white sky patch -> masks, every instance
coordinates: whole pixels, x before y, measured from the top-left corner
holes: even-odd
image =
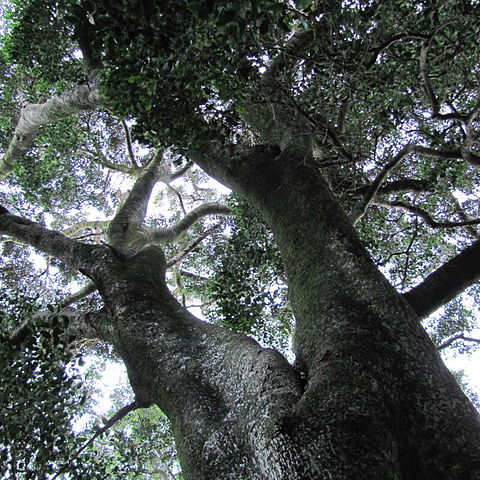
[[[107,361],[104,369],[100,378],[94,383],[93,388],[99,393],[93,394],[93,399],[94,403],[93,408],[94,412],[98,417],[105,416],[109,413],[112,407],[112,401],[111,396],[114,390],[120,385],[127,383],[125,381],[127,374],[125,366],[122,362],[114,361]],[[75,421],[72,427],[75,432],[82,432],[92,420],[91,414],[86,414]],[[91,356],[84,359],[85,361],[84,371],[86,371],[98,360],[96,356]],[[132,399],[134,395],[132,390]]]

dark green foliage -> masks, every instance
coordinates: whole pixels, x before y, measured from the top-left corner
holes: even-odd
[[[277,21],[285,7],[283,2],[273,1],[180,1],[154,2],[141,0],[130,2],[103,2],[94,0],[84,2],[73,10],[72,20],[77,24],[77,37],[89,39],[95,50],[104,52],[102,59],[107,68],[104,74],[104,89],[118,113],[126,117],[134,116],[137,121],[137,133],[140,138],[165,145],[179,144],[183,141],[185,146],[227,133],[240,121],[233,101],[240,102],[249,94],[248,84],[259,78],[259,67],[264,63],[260,58],[278,30]]]
[[[70,2],[61,0],[15,0],[10,2],[10,9],[5,17],[5,29],[0,35],[0,145],[6,149],[18,117],[19,106],[23,106],[26,102],[41,103],[56,93],[60,93],[69,88],[82,77],[82,62],[74,54],[77,47],[72,40],[72,27],[65,22],[65,9]]]
[[[348,214],[368,186],[400,148],[409,142],[437,149],[463,148],[466,134],[460,121],[436,117],[472,111],[479,98],[480,19],[478,2],[348,1],[342,2],[259,0],[80,1],[16,0],[10,34],[3,37],[0,52],[0,143],[4,149],[12,135],[20,102],[40,102],[82,80],[90,69],[104,65],[102,87],[111,108],[123,118],[135,118],[136,137],[152,145],[187,150],[211,140],[248,137],[253,142],[271,141],[259,125],[251,125],[244,131],[247,119],[266,108],[288,126],[293,111],[303,119],[296,135],[310,135],[316,145],[311,165],[324,176]],[[73,478],[147,479],[159,464],[175,468],[172,441],[165,417],[156,409],[135,413],[103,436],[78,460],[74,451],[92,434],[89,429],[78,439],[71,432],[71,418],[86,399],[76,376],[65,374],[72,355],[62,318],[52,324],[33,319],[35,307],[28,299],[13,302],[5,297],[1,331],[0,364],[4,373],[0,390],[0,463],[3,474],[22,478],[43,478],[67,464]],[[462,219],[452,195],[459,197],[466,216],[478,217],[478,168],[460,158],[433,158],[422,154],[411,154],[392,171],[357,229],[369,251],[400,292],[407,290],[475,239],[475,232],[431,226],[425,216],[437,221]],[[191,278],[182,274],[179,266],[173,273],[175,294],[211,302],[205,309],[208,319],[256,337],[264,345],[287,351],[293,321],[288,302],[283,267],[271,233],[256,211],[242,199],[234,196],[229,203],[236,216],[206,239],[181,265],[195,273]],[[68,119],[42,129],[34,149],[19,162],[10,181],[9,203],[18,211],[55,213],[56,227],[61,228],[71,210],[96,206],[109,213],[109,178],[95,161],[128,166],[118,126],[111,115],[105,112]],[[432,336],[438,345],[457,333],[473,328],[473,314],[460,302],[452,302],[443,315],[431,321]],[[40,278],[30,279],[33,268],[22,247],[8,243],[3,249],[17,260],[4,265],[2,277],[8,287],[27,282],[43,291]],[[210,220],[203,220],[165,249],[168,258],[173,257],[210,226]],[[11,328],[28,318],[34,332],[20,346],[10,343]],[[279,69],[272,85],[261,78],[270,60],[281,53],[292,61]],[[422,48],[427,48],[428,76],[434,100],[418,65]],[[424,217],[406,209],[385,207],[381,201],[407,204],[425,211]],[[304,40],[291,49],[281,47],[284,40],[300,31]],[[413,180],[420,189],[387,189],[393,184]],[[168,221],[155,219],[150,226],[171,226],[183,216],[180,212]],[[61,270],[63,284],[72,279],[71,272]],[[81,67],[76,42],[80,47],[87,67]],[[479,150],[478,135],[472,138],[474,152]],[[335,127],[336,137],[328,130]]]
[[[54,473],[65,460],[72,454],[76,447],[71,434],[71,418],[81,405],[85,398],[72,363],[72,353],[69,346],[69,338],[65,336],[66,319],[54,315],[49,321],[34,317],[39,308],[33,299],[19,295],[15,299],[2,294],[1,299],[1,324],[0,361],[2,376],[0,387],[0,470],[3,478],[39,479],[50,473]],[[10,336],[13,328],[25,322],[28,323],[29,330],[22,342],[12,342]],[[66,369],[68,364],[72,365],[68,374]]]
[[[98,441],[95,448],[100,456],[105,456],[105,460],[111,463],[112,449],[114,458],[116,456],[115,478],[122,479],[137,480],[155,478],[155,472],[161,470],[166,472],[178,471],[179,467],[176,457],[176,453],[169,421],[157,406],[144,410],[138,410],[132,413],[121,422],[113,427],[102,440]]]
[[[2,381],[0,385],[0,472],[2,478],[33,479],[50,479],[61,472],[68,472],[68,477],[77,480],[86,479],[127,479],[141,478],[143,458],[133,452],[134,444],[121,435],[111,434],[118,458],[112,462],[110,450],[104,451],[102,446],[96,443],[79,454],[80,450],[96,432],[90,428],[78,434],[72,430],[72,421],[89,412],[92,392],[87,392],[80,370],[84,362],[71,346],[72,338],[68,336],[68,318],[57,314],[54,307],[46,305],[50,315],[39,315],[39,305],[30,297],[19,295],[13,298],[2,293],[1,299],[0,332],[0,366],[2,370]],[[21,336],[12,334],[20,324],[25,333]],[[132,457],[142,462],[133,468]],[[140,437],[146,442],[149,434]],[[155,434],[161,437],[160,429]]]
[[[71,81],[77,81],[81,68],[81,61],[72,54],[77,47],[72,38],[72,28],[65,20],[66,11],[73,2],[69,0],[13,0],[9,21],[11,34],[6,38],[3,53],[10,63],[22,68],[23,74],[27,76],[37,89],[41,83],[46,90],[50,90],[52,84],[59,82],[65,84],[67,77]]]
[[[108,189],[109,178],[105,171],[98,164],[93,161],[95,151],[92,145],[95,139],[95,132],[88,132],[82,118],[71,117],[42,129],[42,134],[38,137],[36,147],[26,155],[22,157],[15,167],[11,180],[12,184],[21,187],[26,203],[39,205],[44,212],[61,212],[65,216],[72,210],[84,209],[89,205],[93,207],[105,207],[108,203],[108,198],[102,193]]]
[[[236,216],[228,223],[231,233],[227,239],[216,244],[214,252],[215,264],[213,268],[214,274],[209,287],[209,296],[214,302],[207,316],[215,321],[221,320],[221,324],[238,331],[253,335],[266,345],[286,350],[292,326],[292,317],[287,302],[286,284],[280,254],[274,242],[272,234],[258,213],[241,197],[231,196],[229,205]]]

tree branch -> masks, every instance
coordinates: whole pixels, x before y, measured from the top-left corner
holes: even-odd
[[[121,121],[124,130],[126,141],[128,154],[134,170],[140,170],[140,168],[137,162],[136,161],[135,156],[133,150],[131,137],[130,132],[128,126],[124,120]]]
[[[467,222],[471,220],[465,212],[459,202],[453,194],[449,194],[453,202],[455,209],[456,214],[465,222]],[[466,225],[465,229],[472,237],[478,240],[480,239],[480,234],[475,227],[471,225]]]
[[[195,223],[202,218],[209,215],[231,215],[231,210],[226,206],[219,203],[206,203],[197,207],[189,213],[181,220],[177,224],[170,228],[160,229],[145,229],[147,233],[149,243],[158,243],[172,241],[188,229]]]
[[[425,210],[419,207],[400,201],[374,201],[375,205],[382,206],[389,208],[400,208],[406,210],[423,219],[432,228],[453,228],[462,227],[480,224],[480,219],[474,219],[463,221],[438,221],[432,218],[430,214]]]
[[[181,177],[192,167],[193,163],[188,161],[186,165],[170,175],[170,179],[169,182],[171,182]],[[163,183],[169,183],[167,182],[163,181],[165,182]]]
[[[4,178],[14,167],[17,161],[24,153],[30,149],[38,133],[40,127],[47,124],[53,123],[75,113],[85,110],[90,110],[101,105],[101,99],[98,86],[98,79],[93,78],[86,84],[78,85],[69,91],[53,97],[42,104],[29,104],[21,110],[20,118],[18,122],[11,141],[4,155],[0,160],[0,178]]]
[[[398,179],[400,180],[395,180],[382,185],[379,190],[377,194],[383,195],[393,193],[406,191],[411,192],[426,192],[430,191],[434,181],[426,179],[421,180],[413,179]],[[370,188],[371,188],[371,184],[367,184],[353,190],[352,194],[366,195]]]
[[[48,327],[54,317],[61,316],[68,317],[69,323],[65,333],[74,336],[78,339],[93,338],[101,339],[111,343],[112,335],[112,331],[108,326],[111,321],[111,317],[105,309],[89,312],[82,312],[67,308],[62,308],[56,314],[49,311],[38,312],[34,317],[42,320],[43,325]],[[27,320],[14,329],[10,335],[9,340],[11,344],[18,346],[22,343],[29,337],[34,334],[36,325]]]
[[[462,340],[472,342],[479,344],[480,344],[480,339],[465,336],[465,334],[463,333],[459,333],[452,336],[443,342],[438,346],[437,345],[437,350],[441,350],[444,349],[449,346],[454,342],[458,340]]]
[[[392,37],[386,41],[381,45],[373,49],[373,54],[372,56],[366,65],[366,69],[371,68],[375,63],[379,55],[393,44],[398,41],[407,39],[418,40],[428,40],[428,36],[416,34],[402,33],[403,34],[398,34]]]
[[[167,267],[169,268],[173,266],[179,262],[198,247],[202,241],[215,231],[220,228],[223,224],[223,222],[219,222],[205,231],[197,238],[192,242],[181,252],[167,261]]]
[[[117,212],[115,216],[111,221],[108,230],[108,234],[109,242],[113,245],[122,247],[127,245],[133,248],[138,244],[143,246],[146,242],[145,233],[142,227],[146,214],[150,198],[153,188],[157,182],[163,158],[163,151],[157,151],[151,161],[144,169],[136,181],[126,200]]]
[[[10,214],[4,207],[0,207],[0,233],[8,235],[14,238],[57,258],[73,268],[85,272],[89,272],[94,262],[93,254],[99,246],[88,245],[69,238],[58,232],[52,231],[41,225],[30,220]]]
[[[71,295],[58,304],[61,308],[65,308],[79,301],[97,290],[97,288],[94,283],[91,282],[77,292]]]
[[[119,164],[111,162],[101,155],[96,154],[93,161],[113,171],[123,173],[134,176],[134,177],[138,175],[139,171],[133,167],[122,164]]]
[[[73,460],[78,458],[80,454],[100,436],[111,427],[116,423],[123,419],[127,415],[131,412],[137,409],[146,407],[145,405],[141,405],[135,399],[135,401],[123,407],[119,410],[107,421],[103,427],[98,429],[88,442],[85,443],[82,447],[78,449],[73,458],[70,458],[68,463],[61,468],[51,479],[54,480],[58,478],[62,474],[69,469],[72,461]]]
[[[397,166],[407,155],[413,151],[414,146],[412,144],[408,144],[402,148],[398,154],[393,157],[391,161],[387,163],[372,183],[365,195],[363,199],[360,200],[354,208],[349,217],[354,226],[364,215],[377,194],[381,186],[390,172],[394,170]]]
[[[178,198],[181,209],[184,215],[188,215],[187,214],[184,204],[183,199],[180,193],[173,187],[168,183],[166,183],[167,186],[169,190],[173,192],[176,197]]]
[[[427,59],[430,41],[427,41],[422,44],[419,60],[420,66],[420,72],[422,76],[423,81],[425,90],[430,102],[432,108],[433,116],[434,117],[439,114],[440,109],[440,105],[436,96],[433,90],[430,80],[427,65]]]
[[[441,306],[447,303],[461,293],[480,279],[480,240],[468,247],[425,278],[420,284],[402,295],[410,304],[416,312],[422,318],[428,316]]]
[[[480,166],[480,155],[470,151],[465,151],[465,149],[460,148],[448,150],[438,150],[431,148],[418,145],[414,145],[413,152],[419,154],[423,154],[435,157],[441,159],[462,159],[474,166]]]
[[[111,221],[112,220],[98,220],[94,221],[86,221],[80,222],[66,229],[64,229],[60,232],[67,236],[72,236],[79,232],[83,230],[90,229],[104,229],[108,227]]]

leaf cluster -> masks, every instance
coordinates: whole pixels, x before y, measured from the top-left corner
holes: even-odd
[[[241,197],[232,194],[229,201],[229,205],[235,215],[229,223],[230,234],[226,240],[217,243],[214,250],[215,263],[213,267],[213,275],[208,288],[208,295],[213,302],[207,316],[213,321],[218,321],[225,326],[254,336],[264,344],[284,350],[287,345],[292,326],[292,316],[287,304],[287,292],[282,261],[272,235],[259,213]]]
[[[34,299],[18,294],[15,298],[2,294],[0,298],[2,309],[1,322],[0,363],[2,370],[2,381],[0,387],[0,471],[3,478],[14,478],[35,479],[42,478],[57,471],[60,464],[66,460],[76,448],[76,444],[71,435],[71,417],[79,408],[86,398],[74,367],[67,369],[67,365],[72,365],[72,353],[69,346],[70,340],[64,333],[68,319],[55,315],[48,320],[35,314],[39,308]],[[21,343],[11,341],[12,327],[20,324],[29,326],[29,332]]]
[[[102,61],[106,68],[104,78],[105,93],[118,113],[125,117],[135,117],[137,137],[147,141],[168,145],[190,144],[229,133],[239,119],[233,100],[240,101],[248,94],[248,85],[260,77],[261,54],[276,35],[282,34],[278,21],[285,11],[285,3],[276,0],[215,1],[167,1],[159,3],[148,0],[137,0],[133,2],[108,2],[89,0],[74,8],[71,19],[77,25],[78,37],[90,40],[93,50],[102,52]]]

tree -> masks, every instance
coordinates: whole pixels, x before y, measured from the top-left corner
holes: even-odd
[[[96,0],[73,1],[18,1],[3,51],[2,126],[7,130],[0,170],[9,184],[0,218],[1,235],[31,246],[87,277],[102,299],[98,311],[67,310],[72,334],[97,337],[113,346],[126,365],[137,408],[157,404],[171,422],[185,479],[480,479],[480,418],[442,361],[419,321],[469,288],[474,292],[480,273],[476,210],[479,175],[478,71],[480,63],[478,1],[254,1],[150,1],[112,2]],[[242,295],[255,285],[268,289],[267,275],[285,280],[289,293],[284,307],[294,313],[293,366],[277,349],[264,347],[245,333],[194,317],[168,288],[169,269],[221,226],[198,223],[196,235],[181,253],[166,245],[209,214],[229,215],[236,207],[204,202],[187,214],[180,196],[176,195],[185,212],[171,225],[156,225],[146,217],[153,187],[189,170],[191,162],[241,196],[245,219],[258,210],[263,228],[250,234],[250,246],[232,272],[263,268],[264,277],[246,275]],[[107,169],[132,175],[136,179],[127,197],[105,223],[81,223],[65,229],[73,210],[68,197],[30,188],[27,180],[59,181],[59,165],[73,175],[68,190],[83,208],[92,204],[109,212],[113,200],[97,192],[108,184]],[[275,319],[275,304],[262,301],[235,323],[235,303],[219,303],[219,276],[210,288],[217,303],[209,315],[229,308],[229,326],[251,331],[255,314]],[[14,212],[13,198],[37,216],[40,208],[55,215],[58,232]],[[245,247],[249,230],[240,226],[232,239]],[[126,132],[127,154],[115,150],[122,127]],[[135,151],[129,130],[133,124],[133,137],[152,149]],[[270,254],[259,260],[248,255],[257,246]],[[177,268],[177,293],[185,294],[181,271]],[[14,123],[10,117],[21,100],[26,102]],[[89,230],[91,237],[66,236]],[[178,173],[164,172],[177,161]]]

